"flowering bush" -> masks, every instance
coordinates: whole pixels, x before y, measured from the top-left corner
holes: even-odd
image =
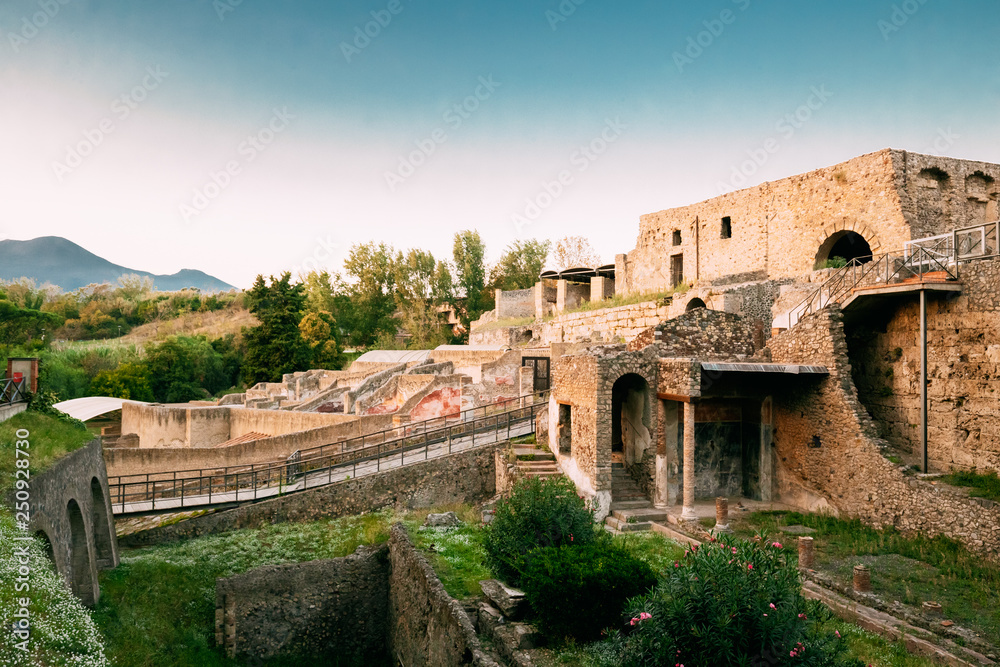
[[[634,667],[660,665],[806,665],[812,667],[833,667],[863,665],[858,661],[844,657],[845,647],[838,636],[820,631],[817,622],[828,613],[817,603],[809,603],[801,596],[799,575],[795,564],[788,561],[779,544],[760,535],[752,542],[727,537],[688,550],[682,560],[672,564],[651,594],[631,599],[627,606],[630,620],[600,651],[604,663]]]
[[[89,613],[72,594],[43,551],[43,547],[38,540],[14,541],[26,534],[16,529],[9,513],[0,510],[0,612],[4,625],[0,635],[0,666],[49,666],[104,667],[109,664],[104,654],[103,640]],[[20,600],[31,599],[28,607],[30,630],[30,636],[26,643],[9,629],[21,609]],[[28,569],[28,590],[17,591],[17,581],[22,566]],[[27,546],[27,556],[14,550]]]
[[[527,558],[527,568],[522,580],[527,599],[535,613],[538,626],[544,634],[557,638],[569,636],[586,641],[598,638],[603,629],[620,625],[623,606],[628,598],[647,592],[656,582],[656,576],[648,564],[632,555],[627,549],[613,544],[608,537],[603,536],[590,544],[579,546],[547,547],[531,551]]]
[[[494,518],[484,531],[485,564],[496,576],[513,585],[519,585],[525,568],[524,558],[531,550],[541,547],[556,547],[566,544],[581,545],[594,541],[595,531],[592,512],[577,494],[574,484],[567,478],[560,477],[555,479],[525,478],[517,482],[509,499],[501,499],[497,504]]]

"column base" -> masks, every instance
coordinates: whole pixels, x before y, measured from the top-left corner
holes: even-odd
[[[698,517],[693,507],[683,507],[680,518],[685,521],[696,521]]]

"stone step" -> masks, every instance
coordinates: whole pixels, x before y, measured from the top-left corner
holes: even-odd
[[[612,511],[613,516],[621,521],[627,521],[631,518],[638,522],[653,522],[666,521],[668,513],[664,510],[649,507],[647,508],[640,508],[616,510]]]
[[[529,457],[535,460],[550,460],[554,461],[555,457],[552,452],[546,449],[538,449],[533,447],[529,448],[515,447],[514,450],[515,456],[519,458],[525,457]]]
[[[610,507],[610,511],[629,509],[644,509],[652,506],[650,502],[646,499],[628,500],[621,500],[613,495]]]
[[[639,522],[639,521],[631,523],[619,519],[613,516],[608,516],[605,520],[605,525],[622,532],[626,532],[647,531],[652,529],[652,524],[649,522]]]
[[[554,461],[535,461],[518,459],[515,464],[521,467],[532,468],[541,467],[558,468],[558,464]]]

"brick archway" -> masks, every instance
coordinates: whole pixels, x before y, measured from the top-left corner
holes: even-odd
[[[814,268],[820,268],[823,263],[834,256],[843,256],[848,260],[858,257],[878,255],[883,250],[877,235],[869,229],[866,225],[853,223],[838,223],[824,228],[816,242],[817,251],[814,260]],[[838,244],[841,247],[846,245],[849,249],[847,253],[834,251]],[[857,241],[851,244],[852,239]]]

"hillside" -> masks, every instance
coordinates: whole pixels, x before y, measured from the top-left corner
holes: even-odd
[[[13,280],[22,277],[33,278],[39,285],[48,282],[58,286],[65,291],[71,291],[93,283],[115,283],[122,274],[131,273],[152,278],[156,288],[161,291],[173,291],[193,287],[205,292],[227,291],[236,288],[201,271],[185,269],[171,275],[158,275],[118,265],[108,261],[64,238],[49,236],[26,241],[8,240],[0,241],[0,279]]]

